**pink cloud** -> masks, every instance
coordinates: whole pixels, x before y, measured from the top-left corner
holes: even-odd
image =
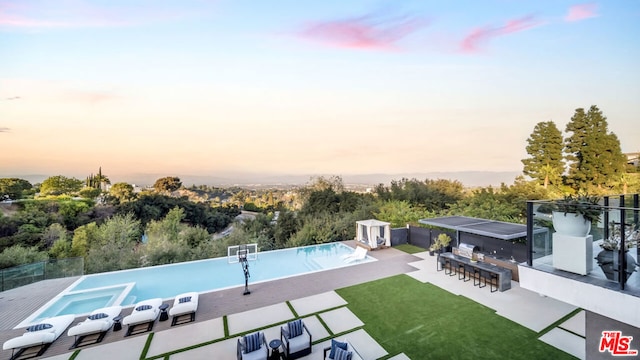
[[[599,16],[597,15],[597,4],[591,3],[582,4],[576,5],[570,7],[567,14],[563,19],[567,22],[572,22],[579,21]]]
[[[5,132],[10,132],[10,128],[6,127],[0,127],[0,133]]]
[[[470,53],[479,52],[483,44],[496,37],[518,32],[526,30],[539,25],[541,23],[534,19],[532,15],[521,18],[507,21],[504,25],[496,27],[487,26],[482,28],[475,29],[468,34],[460,43],[460,47],[463,52]]]
[[[429,23],[424,19],[407,17],[392,18],[386,19],[380,18],[374,15],[367,15],[362,17],[339,20],[312,23],[306,26],[299,34],[303,38],[322,42],[331,46],[354,49],[371,49],[392,50],[397,48],[397,43],[404,38],[420,29]]]

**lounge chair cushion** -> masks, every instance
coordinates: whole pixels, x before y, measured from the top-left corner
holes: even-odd
[[[289,337],[290,339],[302,335],[303,331],[303,326],[302,321],[303,320],[299,319],[288,323],[288,329]]]
[[[26,328],[26,331],[31,332],[39,331],[42,330],[49,329],[53,327],[53,325],[46,323],[40,323],[42,324],[38,324],[30,326]]]
[[[106,318],[110,317],[108,316],[110,315],[103,313],[98,313],[90,315],[87,318],[91,320],[96,320]]]
[[[249,353],[259,349],[261,347],[260,338],[260,334],[259,332],[244,336],[245,350],[248,354]]]
[[[345,350],[339,347],[338,346],[335,350],[335,354],[334,355],[333,360],[351,360],[352,356],[352,352]]]
[[[173,316],[177,316],[196,312],[198,307],[198,292],[191,292],[177,295],[174,300],[172,308],[169,311],[169,315]]]
[[[334,359],[335,359],[335,357],[336,349],[339,348],[343,350],[347,350],[347,343],[345,342],[341,342],[337,341],[334,339],[332,339],[331,342],[331,349],[329,354],[329,358]]]

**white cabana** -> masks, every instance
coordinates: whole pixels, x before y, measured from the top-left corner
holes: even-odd
[[[380,246],[384,246],[391,247],[391,238],[390,223],[373,219],[356,221],[357,230],[356,233],[357,235],[356,240],[364,243],[372,249],[374,249]],[[377,238],[381,238],[382,243],[379,242]]]

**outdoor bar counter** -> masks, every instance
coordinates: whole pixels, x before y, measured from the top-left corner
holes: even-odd
[[[438,264],[442,269],[448,261],[455,271],[457,268],[457,264],[464,264],[471,267],[497,275],[498,290],[502,292],[511,288],[511,283],[512,277],[510,269],[505,268],[492,264],[486,263],[481,261],[473,262],[469,258],[457,255],[450,252],[438,254]]]

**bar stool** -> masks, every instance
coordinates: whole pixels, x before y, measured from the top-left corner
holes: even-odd
[[[452,276],[456,275],[455,268],[454,264],[458,264],[456,263],[458,262],[452,259],[445,259],[445,265],[448,264],[449,265],[448,269],[448,273],[446,266],[445,267],[445,274]]]
[[[491,292],[494,292],[498,290],[498,276],[496,273],[484,270],[481,270],[481,276],[484,280],[486,286],[487,282],[489,283]]]
[[[478,269],[470,264],[465,264],[464,267],[464,269],[466,273],[465,275],[468,274],[463,280],[465,282],[470,281],[473,276],[475,282],[475,274],[480,272],[478,270]]]
[[[488,281],[489,279],[490,288],[491,292],[496,292],[498,289],[498,274],[491,272],[489,274]]]
[[[477,285],[476,283],[476,279],[474,276],[474,286],[478,286],[480,288],[486,287],[487,283],[486,280],[486,276],[485,276],[488,272],[484,270],[475,269],[474,271],[474,275],[476,274],[478,275],[477,280]],[[481,283],[484,281],[484,284]]]
[[[468,281],[466,275],[467,273],[466,268],[467,270],[467,266],[466,264],[462,262],[458,262],[457,267],[458,276],[458,280],[463,280],[464,282]]]

